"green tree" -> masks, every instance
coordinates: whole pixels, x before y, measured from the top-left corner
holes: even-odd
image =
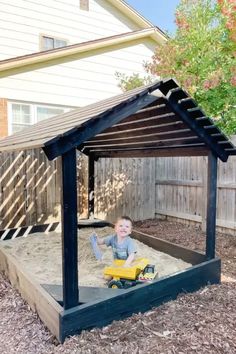
[[[213,118],[220,127],[228,134],[236,133],[236,4],[235,0],[181,0],[176,12],[176,19],[177,29],[176,34],[163,45],[157,47],[151,62],[145,64],[145,68],[148,73],[162,78],[171,77],[175,77],[182,87],[186,89],[189,93],[198,103],[209,116]]]
[[[123,73],[119,72],[115,72],[115,76],[119,82],[118,86],[125,92],[137,87],[141,87],[140,86],[149,84],[152,82],[152,78],[149,76],[141,77],[140,74],[136,73],[134,73],[130,76],[126,75]]]

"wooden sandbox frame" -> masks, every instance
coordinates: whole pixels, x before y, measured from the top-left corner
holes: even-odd
[[[156,280],[152,283],[139,285],[128,289],[117,290],[109,289],[109,296],[105,293],[108,289],[98,289],[103,290],[105,295],[103,299],[86,302],[67,310],[63,309],[62,295],[53,296],[53,292],[47,291],[43,285],[36,282],[19,263],[16,259],[0,247],[0,271],[4,273],[9,279],[13,286],[18,289],[20,293],[30,306],[32,310],[37,312],[42,321],[61,343],[64,341],[67,336],[79,333],[83,330],[88,330],[94,327],[101,327],[110,323],[114,320],[120,320],[138,312],[143,312],[168,301],[176,299],[178,294],[195,291],[204,286],[210,284],[216,284],[220,282],[221,262],[219,258],[208,260],[205,255],[135,230],[131,233],[134,238],[159,251],[181,259],[193,265],[190,268]],[[52,285],[52,289],[56,286]]]

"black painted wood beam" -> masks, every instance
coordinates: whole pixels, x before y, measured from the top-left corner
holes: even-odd
[[[78,268],[77,227],[77,186],[76,163],[76,150],[73,149],[63,154],[61,159],[62,163],[62,206],[61,210],[62,224],[62,271],[63,293],[63,305],[64,309],[69,309],[78,305],[79,301],[78,286]]]
[[[236,148],[229,148],[231,149],[226,149],[227,152],[231,155],[236,155]]]
[[[194,109],[193,107],[189,110],[183,109],[181,106],[181,99],[178,98],[183,96],[181,96],[182,89],[180,88],[168,89],[170,84],[166,85],[165,83],[160,86],[159,90],[166,95],[169,104],[173,112],[175,112],[184,122],[188,124],[188,125],[216,155],[224,162],[226,162],[228,158],[227,152],[218,144],[214,142],[204,128],[204,126],[200,126],[198,123],[196,114],[193,119],[191,113]],[[196,107],[200,118],[203,113],[202,113],[200,109]],[[180,96],[176,93],[179,91],[180,92]]]
[[[207,191],[207,209],[206,232],[206,256],[208,260],[215,257],[215,246],[216,224],[216,212],[217,190],[217,157],[211,152],[209,152],[208,159],[208,168]]]
[[[117,149],[118,150],[123,148],[127,150],[128,149],[139,148],[144,149],[148,149],[149,147],[154,148],[160,148],[158,147],[165,148],[169,148],[177,146],[180,147],[184,147],[190,145],[194,145],[194,146],[203,144],[201,140],[197,137],[190,136],[182,139],[179,138],[175,139],[141,139],[141,141],[136,142],[129,141],[131,142],[119,142],[115,141],[114,143],[109,143],[109,141],[106,145],[105,142],[102,146],[98,145],[89,145],[86,147],[85,152],[90,149],[94,151],[101,149],[106,150],[113,149]]]
[[[124,290],[118,295],[115,294],[108,299],[85,304],[67,311],[60,312],[60,341],[63,342],[66,336],[81,332],[83,330],[89,330],[94,327],[102,327],[110,323],[115,320],[120,320],[134,314],[146,311],[162,304],[168,301],[176,299],[179,293],[196,291],[206,285],[213,284],[218,284],[220,281],[220,259],[216,259],[207,261],[191,267],[185,270],[166,277],[162,277],[150,284],[143,284]]]
[[[141,149],[137,149],[123,150],[119,149],[111,150],[107,150],[93,151],[95,159],[96,160],[102,157],[107,158],[131,158],[138,157],[136,158],[153,157],[162,157],[185,156],[207,156],[209,151],[208,147],[202,146],[195,146],[175,147],[172,146],[171,149],[163,148],[165,149],[154,147],[156,148]]]
[[[183,141],[193,142],[201,142],[198,137],[197,138],[191,130],[183,133],[179,133],[162,135],[153,133],[147,134],[134,135],[133,137],[112,139],[107,140],[95,141],[88,142],[84,146],[90,149],[93,148],[100,147],[105,149],[107,147],[116,147],[119,149],[120,146],[129,146],[136,145],[143,146],[143,144],[160,144],[168,142],[175,142],[175,144],[182,144]]]
[[[88,157],[88,217],[89,219],[94,217],[94,155],[92,154],[91,153]]]

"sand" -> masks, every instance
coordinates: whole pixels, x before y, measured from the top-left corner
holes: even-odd
[[[28,236],[0,242],[0,248],[2,248],[8,253],[10,253],[33,278],[33,279],[41,284],[62,284],[62,268],[61,264],[62,260],[61,251],[61,234],[56,232],[51,232],[47,234],[43,233],[36,233]],[[97,261],[93,254],[89,239],[89,235],[96,230],[93,228],[82,228],[78,234],[79,240],[78,244],[79,254],[79,285],[88,286],[92,286],[107,287],[106,283],[103,278],[103,268],[107,265],[112,265],[112,249],[102,245],[103,258],[102,261]],[[136,240],[137,247],[137,257],[144,257],[149,259],[149,263],[154,264],[159,277],[163,277],[185,269],[191,266],[190,264],[153,249]],[[108,227],[96,229],[97,234],[101,237],[114,233],[112,228]]]

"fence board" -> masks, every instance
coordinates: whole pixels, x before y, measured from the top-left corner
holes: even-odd
[[[157,159],[156,180],[156,215],[163,215],[174,218],[191,222],[204,223],[206,214],[206,178],[207,162],[205,157],[193,157],[189,158],[183,157],[176,157],[172,158],[167,158]],[[236,235],[236,172],[236,156],[231,156],[227,163],[218,162],[218,182],[217,215],[217,224],[222,232],[229,232]]]
[[[128,215],[135,220],[141,220],[155,217],[155,200],[154,196],[155,186],[155,159],[153,158],[145,159],[133,158],[129,158],[125,159],[101,159],[96,163],[95,194],[95,209],[97,217],[113,221],[117,216],[125,214]]]
[[[60,221],[60,160],[48,161],[42,150],[38,149],[17,152],[0,154],[0,229],[14,228],[38,224],[48,223]],[[79,191],[78,195],[79,205],[79,214],[86,210],[87,202],[87,192],[86,159],[83,157],[78,159],[78,181]]]

